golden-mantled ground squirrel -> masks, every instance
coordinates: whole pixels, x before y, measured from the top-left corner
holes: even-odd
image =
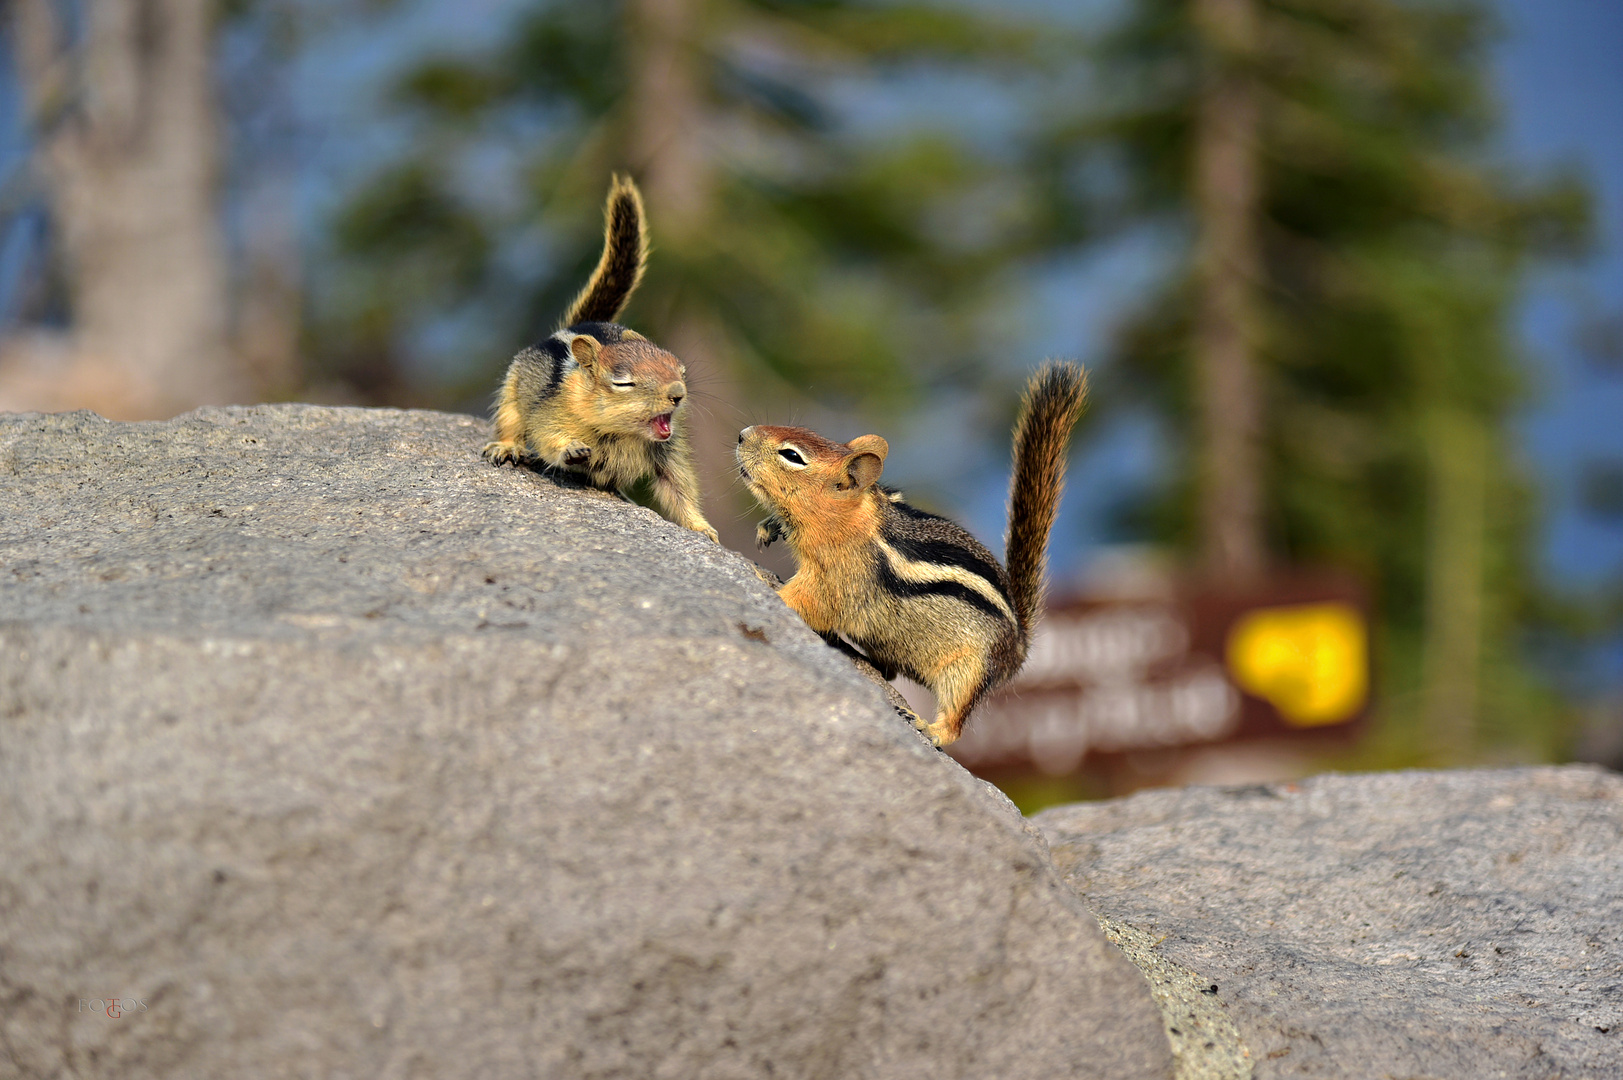
[[[764,546],[781,537],[787,541],[798,563],[797,573],[780,587],[780,596],[816,631],[838,647],[840,634],[856,645],[887,680],[900,672],[932,689],[940,705],[933,723],[908,714],[938,747],[956,741],[968,715],[986,692],[1012,677],[1024,663],[1043,600],[1047,542],[1062,491],[1066,443],[1086,399],[1086,378],[1080,366],[1050,362],[1029,381],[1014,432],[1006,572],[989,550],[957,524],[907,505],[900,493],[877,484],[889,446],[879,435],[865,435],[841,445],[801,428],[754,426],[742,430],[736,453],[745,484],[772,515],[760,527],[757,540]]]
[[[717,534],[701,513],[697,477],[689,457],[680,408],[688,394],[685,368],[676,356],[615,322],[642,277],[648,248],[642,200],[632,180],[615,176],[607,201],[604,250],[596,269],[563,318],[563,328],[514,356],[501,387],[494,423],[494,439],[483,448],[490,463],[539,461],[550,467],[584,475],[595,488],[621,492],[652,475],[654,502],[668,519],[717,541]]]

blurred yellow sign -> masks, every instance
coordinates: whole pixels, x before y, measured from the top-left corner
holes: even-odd
[[[1367,629],[1359,610],[1345,603],[1318,603],[1256,609],[1243,615],[1231,628],[1226,643],[1227,663],[1233,679],[1244,690],[1271,703],[1286,722],[1299,728],[1334,724],[1353,717],[1363,706],[1368,692]]]

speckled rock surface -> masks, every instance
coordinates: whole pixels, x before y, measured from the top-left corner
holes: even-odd
[[[483,423],[443,414],[285,406],[201,411],[164,424],[112,424],[88,414],[0,416],[0,1075],[8,1077],[988,1077],[1165,1077],[1172,1060],[1144,979],[1105,939],[1012,807],[915,736],[847,662],[817,640],[735,556],[630,504],[480,461]]]
[[[1292,784],[1150,792],[1109,803],[1071,805],[1035,817],[1067,879],[1152,978],[1180,1056],[1180,1077],[1427,1078],[1431,1080],[1615,1080],[1623,1075],[1623,778],[1588,766],[1488,771],[1326,776]]]

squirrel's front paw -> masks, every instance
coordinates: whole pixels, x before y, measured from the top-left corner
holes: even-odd
[[[491,441],[482,448],[482,456],[493,465],[501,465],[507,463],[521,464],[526,458],[524,447],[518,443],[502,441]]]
[[[566,446],[562,454],[562,461],[565,466],[574,467],[584,466],[589,462],[592,452],[591,447],[583,442],[577,441]]]
[[[774,542],[782,537],[782,523],[775,517],[767,519],[759,524],[756,531],[756,543],[759,548],[764,550]]]

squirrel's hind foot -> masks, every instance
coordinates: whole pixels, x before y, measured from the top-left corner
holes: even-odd
[[[896,714],[928,738],[933,746],[940,749],[943,744],[939,733],[935,730],[937,726],[924,719],[911,709],[905,698],[890,680],[897,674],[893,671],[887,673],[868,658],[841,642],[842,651],[847,651],[858,671],[881,688],[888,703]]]
[[[932,746],[942,750],[946,742],[944,729],[937,723],[928,722],[909,710],[907,714],[915,728],[929,740]]]
[[[933,725],[913,711],[900,691],[892,684],[887,681],[881,684],[884,691],[887,702],[896,714],[919,731],[939,750],[942,745],[940,738],[931,730]]]

